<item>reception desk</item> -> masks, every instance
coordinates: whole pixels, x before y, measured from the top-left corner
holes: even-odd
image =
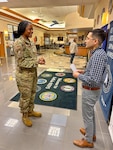
[[[78,52],[75,54],[78,56],[85,56],[85,58],[88,54],[88,49],[85,47],[81,47],[83,46],[79,47],[78,48]],[[65,52],[66,54],[70,54],[69,47],[70,46],[65,46]]]

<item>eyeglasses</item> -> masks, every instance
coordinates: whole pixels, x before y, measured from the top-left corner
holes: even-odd
[[[86,40],[95,40],[95,39],[87,37],[86,36]]]

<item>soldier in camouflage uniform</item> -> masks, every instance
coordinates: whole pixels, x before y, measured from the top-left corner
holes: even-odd
[[[32,122],[29,117],[32,116],[37,117],[41,117],[41,113],[33,110],[34,108],[34,99],[36,94],[37,82],[37,67],[38,63],[43,64],[45,63],[45,60],[42,58],[38,60],[37,59],[37,53],[35,45],[29,40],[30,36],[31,38],[33,33],[33,28],[31,23],[27,21],[22,21],[18,26],[18,37],[20,38],[16,39],[16,40],[14,44],[14,49],[17,66],[16,71],[16,78],[18,89],[20,93],[20,99],[19,104],[20,110],[22,114],[22,118],[23,122],[26,126],[32,126]]]

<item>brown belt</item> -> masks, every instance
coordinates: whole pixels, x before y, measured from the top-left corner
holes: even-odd
[[[84,86],[85,85],[81,86],[85,89],[90,90],[99,90],[101,88],[97,87],[92,87]]]

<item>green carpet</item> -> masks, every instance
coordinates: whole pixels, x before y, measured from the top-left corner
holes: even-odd
[[[77,108],[77,79],[76,79],[72,77],[72,73],[60,72],[54,72],[44,71],[38,78],[37,87],[37,91],[34,103],[36,104],[43,105],[51,106],[56,107],[71,109],[76,110]],[[20,96],[19,92],[18,94],[11,99],[11,101],[18,101]]]

